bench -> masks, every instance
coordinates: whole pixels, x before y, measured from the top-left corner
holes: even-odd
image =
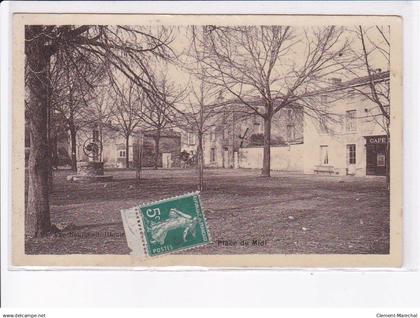
[[[334,174],[334,167],[329,165],[318,165],[320,166],[315,166],[314,171],[314,173],[319,174],[319,173],[323,173]]]

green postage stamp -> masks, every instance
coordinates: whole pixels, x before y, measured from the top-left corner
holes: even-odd
[[[210,237],[204,214],[201,206],[198,192],[197,192],[142,205],[129,209],[121,211],[124,227],[129,248],[132,250],[131,255],[147,257],[157,256],[205,245],[210,243]]]

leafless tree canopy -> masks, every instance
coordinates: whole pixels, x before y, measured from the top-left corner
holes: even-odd
[[[25,219],[27,234],[31,236],[43,236],[52,230],[49,213],[49,194],[50,154],[48,136],[48,122],[51,100],[57,100],[61,104],[62,98],[56,89],[54,97],[52,90],[52,78],[50,72],[51,64],[65,63],[71,67],[72,74],[67,73],[72,80],[61,88],[65,95],[71,90],[78,89],[81,93],[74,104],[70,99],[71,94],[66,98],[68,102],[66,107],[70,105],[72,109],[86,103],[85,97],[88,87],[92,88],[91,78],[82,76],[96,65],[101,65],[108,70],[112,69],[117,70],[123,74],[133,83],[141,87],[147,95],[152,91],[158,91],[149,73],[148,65],[157,59],[170,59],[174,56],[169,46],[173,39],[171,28],[161,27],[157,28],[124,26],[72,26],[68,25],[60,26],[53,26],[32,25],[25,27],[25,81],[27,89],[26,98],[26,105],[29,122],[29,128],[31,149],[28,166],[29,170],[29,180],[27,214]],[[57,74],[56,81],[62,76]],[[91,57],[96,57],[93,64]],[[64,110],[63,113],[72,113]]]
[[[289,26],[240,26],[234,27],[212,26],[206,26],[201,29],[201,34],[195,33],[197,57],[202,66],[199,71],[206,81],[227,91],[236,104],[244,105],[264,119],[264,164],[261,175],[270,176],[270,168],[271,122],[274,114],[286,107],[296,107],[302,109],[317,110],[316,106],[310,103],[311,99],[305,98],[322,87],[322,82],[328,74],[339,71],[342,67],[339,60],[345,57],[348,47],[348,42],[344,35],[344,29],[334,26],[297,29]]]
[[[351,91],[373,102],[376,107],[368,114],[385,129],[389,138],[390,99],[389,78],[380,76],[376,62],[380,56],[389,75],[390,51],[390,28],[385,26],[356,27],[322,26],[300,27],[275,25],[253,26],[218,26],[214,25],[179,27],[161,26],[61,25],[33,25],[25,27],[25,105],[31,143],[29,166],[29,184],[27,212],[28,235],[44,235],[52,229],[49,218],[48,179],[52,165],[44,165],[51,160],[50,140],[51,121],[60,119],[71,136],[73,166],[76,170],[76,136],[81,127],[99,127],[102,136],[102,128],[113,129],[125,138],[127,166],[129,158],[129,139],[138,128],[155,132],[155,168],[159,159],[159,142],[162,131],[174,127],[197,134],[198,140],[199,189],[203,189],[203,137],[217,121],[226,120],[226,112],[237,112],[244,116],[260,116],[264,122],[264,153],[262,176],[270,176],[271,129],[273,116],[284,108],[297,109],[296,114],[304,114],[322,120],[334,121],[336,116],[321,100],[322,93],[334,91],[334,98],[342,98]],[[330,78],[338,75],[345,78],[365,77],[368,85],[350,85],[346,91],[338,86],[331,88]],[[184,47],[179,51],[179,43]]]

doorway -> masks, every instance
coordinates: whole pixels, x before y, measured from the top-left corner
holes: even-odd
[[[228,148],[224,148],[223,153],[223,168],[229,168],[229,153]]]
[[[167,169],[171,168],[172,164],[171,155],[171,153],[162,153],[162,167]]]
[[[386,176],[386,166],[387,164],[386,159],[387,136],[367,136],[366,139],[366,175],[377,175]]]

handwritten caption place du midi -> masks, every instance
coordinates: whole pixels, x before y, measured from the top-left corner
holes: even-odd
[[[268,240],[253,239],[248,239],[246,240],[237,240],[239,241],[233,240],[216,240],[216,244],[219,246],[227,247],[242,246],[246,247],[251,246],[266,246],[268,242]]]

